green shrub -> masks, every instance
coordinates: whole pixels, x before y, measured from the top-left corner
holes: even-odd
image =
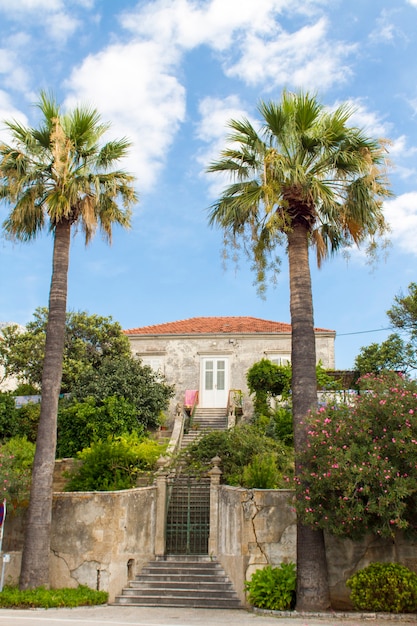
[[[134,404],[122,397],[110,396],[101,401],[91,397],[80,402],[74,401],[60,406],[58,416],[57,458],[72,457],[98,439],[104,440],[109,436],[120,436],[125,433],[135,432],[140,435],[144,433],[144,426],[138,420],[138,412]]]
[[[293,445],[294,436],[293,435],[292,409],[288,407],[280,406],[271,411],[271,415],[265,431],[267,435],[288,445]]]
[[[26,437],[13,437],[6,442],[0,445],[0,483],[1,487],[0,496],[0,501],[6,498],[8,509],[12,510],[24,506],[28,501],[30,489],[32,469],[35,449],[35,445],[27,440]]]
[[[282,476],[277,467],[277,455],[271,452],[269,453],[259,454],[255,455],[250,463],[243,468],[242,486],[252,489],[276,489],[282,482]]]
[[[273,567],[269,565],[262,569],[256,570],[252,576],[250,581],[246,581],[245,586],[247,594],[247,598],[250,604],[257,607],[272,610],[287,610],[295,607],[296,581],[296,569],[294,563],[281,563],[280,567]]]
[[[0,438],[3,440],[10,438],[16,434],[16,418],[15,399],[11,393],[7,392],[0,392]]]
[[[205,474],[211,467],[211,459],[216,456],[221,457],[222,483],[237,486],[244,484],[243,476],[244,468],[250,464],[257,455],[263,455],[274,454],[277,461],[277,471],[291,473],[293,460],[292,453],[285,445],[266,436],[256,425],[243,424],[224,431],[215,431],[207,433],[187,447],[179,459],[184,471],[188,471],[197,474]],[[279,486],[284,486],[284,481],[281,482]]]
[[[43,608],[88,606],[104,604],[108,601],[108,593],[103,591],[96,591],[80,584],[77,588],[46,589],[43,587],[21,591],[17,587],[5,586],[2,592],[0,592],[0,607],[7,608]]]
[[[41,407],[40,402],[30,402],[16,410],[16,434],[22,437],[26,437],[29,441],[34,443],[36,442],[38,427],[40,416],[40,409]]]
[[[94,442],[91,446],[78,453],[77,458],[82,462],[69,476],[69,481],[66,487],[66,491],[109,491],[134,488],[140,473],[156,470],[156,461],[166,448],[157,442],[146,437],[133,433],[117,437],[108,436],[107,440]]]
[[[346,584],[351,590],[351,600],[355,608],[359,610],[395,613],[407,613],[417,611],[417,575],[406,567],[396,563],[373,563],[367,567],[357,572],[347,580]]]
[[[267,359],[262,359],[256,363],[247,371],[247,382],[250,393],[255,395],[254,402],[255,415],[269,415],[270,407],[269,402],[271,398],[280,395],[289,395],[291,384],[291,365],[280,366]]]

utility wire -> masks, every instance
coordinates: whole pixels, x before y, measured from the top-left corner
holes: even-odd
[[[365,334],[370,333],[383,331],[390,330],[394,330],[394,327],[389,327],[385,328],[382,328],[369,330],[352,332],[346,333],[336,333],[337,337],[353,335]]]

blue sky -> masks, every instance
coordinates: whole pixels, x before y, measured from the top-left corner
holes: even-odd
[[[204,169],[223,147],[227,120],[247,116],[255,119],[258,100],[279,99],[283,89],[314,91],[328,107],[349,100],[357,107],[352,123],[363,126],[371,136],[390,138],[390,177],[395,197],[385,203],[385,213],[391,227],[389,252],[372,268],[361,251],[351,250],[349,260],[343,254],[326,262],[320,271],[312,264],[315,325],[336,330],[336,367],[350,368],[361,346],[384,340],[389,333],[386,312],[395,296],[416,280],[417,228],[417,0],[193,0],[117,0],[0,0],[0,120],[15,118],[29,125],[37,125],[36,100],[41,89],[52,91],[65,107],[80,103],[94,105],[112,125],[107,138],[128,136],[134,144],[124,167],[136,176],[139,196],[130,231],[115,230],[111,248],[98,237],[85,249],[81,234],[72,240],[67,308],[114,317],[125,329],[197,316],[246,315],[289,323],[288,263],[282,249],[282,268],[277,287],[269,289],[265,300],[258,298],[249,264],[242,258],[237,269],[232,264],[222,267],[222,233],[207,226],[207,212],[220,190]],[[47,233],[31,244],[14,244],[0,238],[0,321],[29,322],[36,307],[47,305],[51,268],[52,239]],[[0,221],[7,216],[7,205],[0,205]],[[0,140],[8,138],[0,123]]]

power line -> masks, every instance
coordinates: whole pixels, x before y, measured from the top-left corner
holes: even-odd
[[[394,330],[394,328],[392,327],[388,327],[386,328],[382,328],[369,330],[352,332],[346,333],[336,333],[336,336],[339,337],[344,336],[355,335],[371,333],[377,332],[390,330]]]

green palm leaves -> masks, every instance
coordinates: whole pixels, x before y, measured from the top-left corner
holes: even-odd
[[[210,209],[209,220],[212,225],[219,225],[235,239],[239,236],[252,242],[250,250],[257,259],[260,241],[265,254],[281,240],[279,235],[292,229],[295,223],[305,223],[310,235],[310,243],[316,247],[318,263],[341,247],[361,243],[366,239],[382,235],[386,228],[381,208],[383,199],[390,195],[385,174],[385,143],[368,137],[360,129],[347,125],[354,111],[350,104],[343,104],[332,111],[325,109],[313,95],[284,92],[280,102],[261,102],[258,109],[262,119],[258,129],[248,120],[231,120],[227,147],[220,153],[220,158],[209,166],[208,172],[225,172],[232,180]]]
[[[14,207],[4,225],[5,231],[10,237],[22,240],[32,239],[48,223],[53,232],[56,225],[64,219],[79,226],[83,232],[87,244],[99,226],[106,239],[111,240],[112,224],[128,227],[130,222],[130,207],[137,199],[133,186],[134,178],[122,170],[112,169],[117,162],[127,154],[130,144],[126,139],[116,140],[101,144],[102,135],[109,129],[107,124],[102,123],[96,110],[85,107],[77,107],[69,113],[63,114],[53,98],[42,92],[38,106],[42,114],[42,121],[39,129],[27,128],[15,121],[5,122],[12,138],[12,145],[0,144],[0,171],[1,177],[0,198],[8,200]]]

